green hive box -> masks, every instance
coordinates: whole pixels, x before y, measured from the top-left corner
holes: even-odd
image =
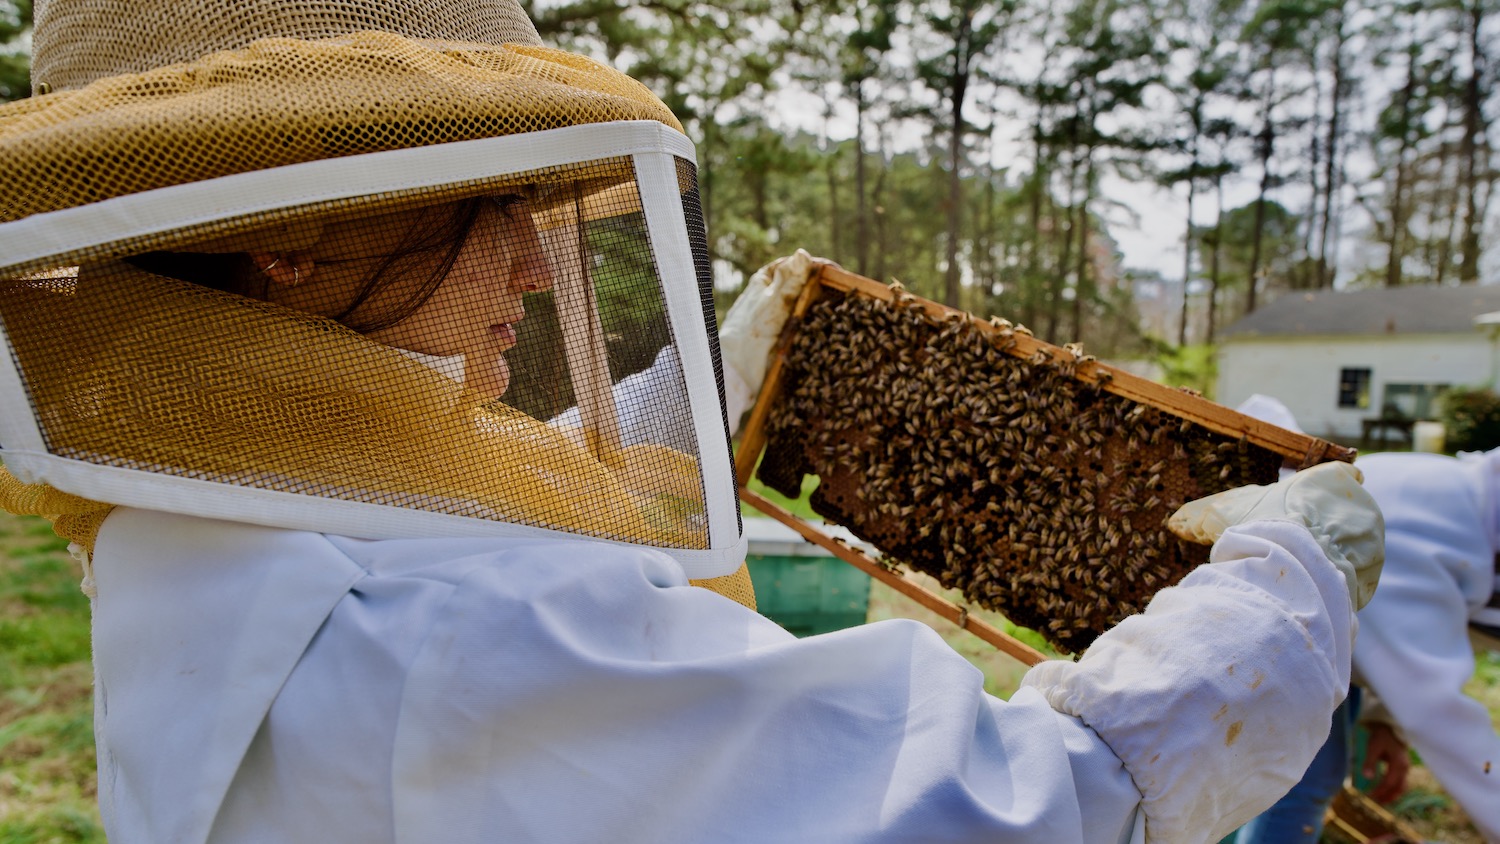
[[[871,581],[868,575],[805,540],[793,530],[771,519],[746,517],[744,524],[748,547],[748,564],[760,612],[800,638],[863,624],[867,618]]]

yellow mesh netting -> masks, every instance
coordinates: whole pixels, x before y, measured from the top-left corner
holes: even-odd
[[[87,270],[81,277],[6,281],[0,288],[0,307],[52,453],[96,463],[247,486],[533,525],[664,547],[701,548],[707,544],[699,514],[704,507],[696,462],[681,452],[653,445],[626,446],[597,458],[562,431],[496,402],[490,402],[391,348],[377,344],[329,320],[152,275],[121,264]]]
[[[655,120],[680,130],[680,124],[657,98],[632,78],[582,57],[535,46],[486,47],[475,45],[436,47],[388,33],[364,32],[325,42],[271,37],[239,50],[211,54],[193,62],[101,80],[80,90],[59,92],[0,106],[0,158],[6,161],[8,183],[19,188],[0,193],[0,222],[167,186],[320,159],[620,120]]]
[[[743,563],[738,570],[732,574],[723,577],[689,581],[692,585],[708,589],[737,602],[755,611],[757,606],[752,582],[747,565]]]
[[[274,0],[245,0],[196,4],[186,16],[179,0],[39,0],[35,4],[32,79],[58,90],[77,88],[103,77],[139,72],[196,59],[216,51],[240,48],[264,37],[329,38],[365,30],[388,32],[412,38],[540,45],[538,34],[523,10],[512,0],[425,0],[421,4],[386,2],[378,0],[321,0],[292,9]]]
[[[97,530],[113,506],[61,492],[43,484],[24,484],[0,466],[0,509],[18,515],[39,516],[50,520],[56,533],[63,538],[76,543],[91,555]]]
[[[0,315],[21,328],[14,339],[45,400],[41,407],[62,452],[103,456],[113,465],[166,468],[176,460],[175,473],[302,491],[343,492],[361,500],[389,499],[472,515],[484,508],[534,524],[574,527],[593,534],[660,542],[702,541],[684,535],[680,510],[698,507],[696,467],[686,455],[656,445],[630,446],[609,457],[610,470],[564,435],[535,420],[478,399],[435,373],[330,322],[116,267],[95,280],[139,284],[139,295],[121,295],[127,285],[83,283],[63,274],[0,287]],[[11,513],[46,517],[56,532],[92,555],[97,530],[114,506],[19,480],[0,467],[0,507]],[[249,343],[257,346],[258,374],[230,365],[199,407],[173,378],[224,364]],[[754,586],[744,565],[731,576],[690,581],[755,610]],[[108,324],[135,326],[103,338],[77,330],[93,308],[122,308]],[[302,341],[317,333],[321,340],[302,352],[289,343],[282,354],[261,344],[264,330]],[[178,330],[190,324],[235,335],[213,341],[217,351],[204,356],[204,337]],[[410,417],[436,407],[447,408],[422,427],[429,436],[409,438]],[[556,484],[564,474],[580,478],[594,493],[577,499]],[[374,469],[391,483],[384,491],[353,475]],[[171,356],[180,356],[157,383],[143,377]],[[384,367],[387,378],[353,377],[374,363]],[[398,401],[385,410],[371,404],[380,393]],[[301,359],[289,374],[276,372],[293,357]],[[155,335],[157,342],[131,345],[142,334]],[[389,472],[372,464],[391,459]]]

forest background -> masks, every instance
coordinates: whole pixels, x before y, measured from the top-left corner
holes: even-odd
[[[726,0],[523,0],[547,43],[597,57],[633,75],[665,99],[698,146],[701,192],[722,305],[756,267],[799,247],[951,305],[1024,323],[1046,340],[1085,342],[1094,354],[1116,357],[1160,356],[1187,344],[1210,344],[1225,325],[1286,290],[1392,285],[1500,283],[1500,221],[1492,200],[1500,174],[1493,129],[1499,107],[1500,0]],[[0,98],[26,96],[31,0],[0,0]]]

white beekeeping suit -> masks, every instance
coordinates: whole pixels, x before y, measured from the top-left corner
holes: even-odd
[[[1082,663],[1036,668],[1009,703],[985,695],[982,676],[927,628],[911,621],[885,622],[800,641],[744,608],[688,583],[666,556],[582,541],[358,540],[121,509],[104,524],[97,555],[96,655],[100,668],[101,796],[113,840],[280,841],[839,841],[1205,841],[1272,801],[1296,776],[1348,677],[1337,666],[1349,643],[1344,579],[1301,526],[1263,520],[1227,531],[1211,564],[1160,595],[1150,611],[1102,637]]]
[[[1493,770],[1500,744],[1486,708],[1462,690],[1475,671],[1475,648],[1500,648],[1500,556],[1500,450],[1452,457],[1411,453],[1381,453],[1358,459],[1367,489],[1385,514],[1387,554],[1378,597],[1357,614],[1361,628],[1354,647],[1354,679],[1366,691],[1358,714],[1360,721],[1386,724],[1399,732],[1490,841],[1500,839],[1500,816]],[[1350,749],[1338,746],[1339,764],[1304,778],[1300,792],[1268,826],[1274,830],[1300,819],[1325,798],[1327,780],[1344,778]],[[1294,430],[1297,424],[1283,404],[1271,397],[1254,395],[1239,410]],[[1381,788],[1401,789],[1406,767],[1398,760],[1394,771],[1386,770]],[[1273,840],[1276,833],[1257,828],[1254,840]],[[1377,762],[1373,741],[1365,765],[1372,770]],[[1404,757],[1405,746],[1390,749]]]
[[[1358,614],[1362,625],[1353,655],[1357,679],[1375,693],[1384,711],[1373,717],[1392,722],[1489,841],[1500,841],[1500,743],[1487,708],[1462,690],[1476,668],[1471,632],[1488,638],[1487,645],[1495,648],[1500,624],[1500,572],[1495,565],[1500,548],[1500,450],[1456,458],[1408,453],[1375,454],[1358,460],[1369,491],[1385,513],[1387,560],[1378,596]]]

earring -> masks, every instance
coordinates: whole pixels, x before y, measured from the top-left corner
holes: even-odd
[[[303,266],[307,266],[309,278],[312,276],[313,268],[311,257],[303,253],[290,252],[277,254],[267,253],[253,253],[251,256],[254,266],[270,281],[282,287],[294,287],[300,285]],[[291,277],[286,276],[290,270]]]

